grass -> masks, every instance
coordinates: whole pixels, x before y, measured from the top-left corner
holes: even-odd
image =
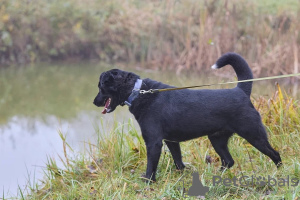
[[[278,86],[277,92],[269,99],[261,97],[253,100],[255,107],[259,110],[268,131],[270,143],[275,149],[280,151],[283,162],[283,166],[278,170],[272,161],[254,148],[239,136],[234,136],[230,139],[229,146],[230,151],[236,163],[233,168],[224,172],[219,172],[220,162],[207,137],[200,138],[182,143],[182,149],[183,159],[187,166],[184,171],[176,171],[170,153],[164,144],[157,172],[157,182],[152,184],[146,183],[140,178],[146,167],[146,149],[140,133],[133,124],[132,119],[125,123],[116,123],[110,128],[95,128],[98,134],[97,145],[88,144],[87,155],[78,155],[72,158],[68,156],[68,152],[72,151],[71,147],[66,144],[64,134],[60,133],[62,139],[64,143],[64,158],[60,158],[66,166],[62,169],[57,167],[55,160],[49,159],[45,173],[45,179],[40,183],[30,187],[29,195],[19,197],[23,199],[165,199],[182,199],[191,184],[191,173],[195,171],[199,172],[202,183],[211,188],[205,197],[205,199],[299,199],[300,193],[300,183],[296,186],[279,186],[279,181],[285,179],[300,179],[300,157],[299,153],[300,135],[300,109],[298,101],[291,98]],[[277,180],[278,184],[273,186],[261,186],[255,182],[249,188],[238,185],[225,186],[221,184],[212,185],[213,176],[220,176],[224,179],[228,178],[247,176],[263,177]],[[101,127],[105,127],[102,120],[100,121]],[[244,181],[251,180],[246,177]]]

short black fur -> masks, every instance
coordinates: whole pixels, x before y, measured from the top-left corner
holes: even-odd
[[[279,153],[272,148],[268,141],[267,135],[259,114],[250,101],[250,97],[252,86],[252,82],[247,82],[243,83],[238,83],[237,87],[230,89],[206,90],[191,90],[187,89],[183,90],[168,91],[160,93],[139,95],[132,103],[129,110],[134,116],[140,126],[143,138],[145,142],[147,150],[147,167],[145,178],[155,181],[155,175],[161,152],[163,139],[170,150],[177,169],[183,169],[185,166],[182,161],[180,146],[181,142],[207,135],[215,150],[220,156],[222,164],[222,168],[229,168],[233,166],[234,161],[229,152],[227,147],[228,139],[235,133],[246,139],[251,144],[264,154],[271,158],[277,167],[281,165],[281,159]],[[114,69],[101,74],[99,82],[99,92],[94,101],[95,106],[104,106],[107,99],[111,97],[111,103],[109,107],[109,112],[111,112],[119,105],[123,105],[131,93],[135,83],[139,76],[133,73]],[[245,60],[239,55],[235,53],[227,53],[220,57],[217,61],[214,67],[219,68],[229,64],[234,68],[239,80],[244,80],[253,78],[251,70]],[[149,79],[143,79],[142,90],[167,88],[171,88],[171,86]]]

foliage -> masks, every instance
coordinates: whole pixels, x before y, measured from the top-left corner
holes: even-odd
[[[291,73],[298,69],[300,36],[299,31],[299,2],[294,0],[284,1],[269,0],[265,1],[235,0],[231,1],[211,0],[200,1],[195,0],[179,1],[174,0],[166,1],[141,1],[131,0],[127,1],[115,0],[109,1],[101,0],[97,1],[93,0],[82,1],[76,0],[61,1],[57,0],[44,1],[34,0],[29,1],[19,0],[2,0],[0,4],[0,63],[10,64],[73,58],[87,59],[94,58],[111,62],[124,61],[138,64],[148,68],[173,69],[178,71],[191,69],[196,71],[207,69],[223,52],[234,51],[240,53],[249,61],[256,75],[267,74]]]

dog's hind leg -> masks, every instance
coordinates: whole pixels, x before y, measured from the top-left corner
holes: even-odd
[[[258,124],[255,125],[257,126],[244,126],[249,128],[247,131],[239,131],[238,134],[242,137],[246,139],[247,141],[261,152],[271,158],[272,160],[278,168],[282,163],[281,158],[279,153],[273,149],[268,141],[267,134],[265,129],[261,123]],[[251,130],[250,127],[251,127],[252,127]]]
[[[180,170],[184,169],[185,166],[182,161],[182,157],[180,148],[180,144],[177,142],[172,142],[164,140],[167,145],[170,151],[174,161],[175,165],[178,170]]]
[[[211,143],[215,150],[217,152],[221,159],[222,165],[221,170],[224,170],[225,168],[229,168],[233,166],[234,165],[234,161],[228,149],[228,141],[230,137],[231,137],[233,133],[229,132],[219,132],[221,133],[216,133],[212,135],[209,135],[208,137],[211,142]]]

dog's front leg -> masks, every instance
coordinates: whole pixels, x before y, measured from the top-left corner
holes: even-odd
[[[162,144],[162,140],[155,140],[151,139],[154,141],[144,141],[146,142],[147,154],[147,168],[145,178],[151,180],[151,181],[155,181],[156,180],[155,175],[161,152]]]

